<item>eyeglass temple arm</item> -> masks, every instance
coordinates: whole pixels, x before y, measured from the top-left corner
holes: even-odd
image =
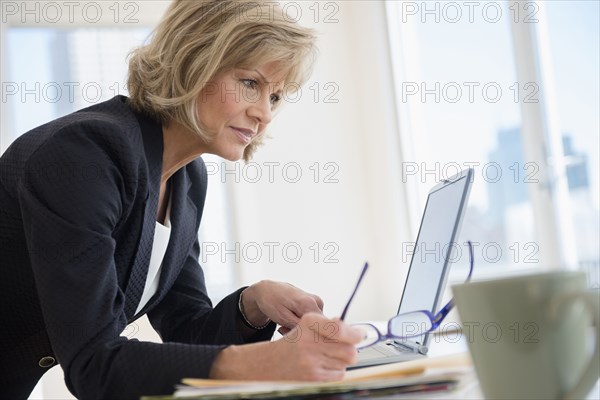
[[[437,328],[439,325],[445,318],[454,306],[454,301],[452,298],[435,316],[432,322],[432,330]]]
[[[340,318],[343,321],[345,318],[346,314],[353,299],[362,280],[368,268],[368,262],[365,262],[361,273],[353,291],[350,298],[349,299],[344,308]]]
[[[452,298],[436,315],[433,321],[432,330],[438,327],[440,323],[444,320],[447,315],[454,306],[454,299]],[[471,241],[467,242],[469,249],[469,254],[470,268],[468,276],[466,279],[465,283],[470,281],[473,271],[474,262],[473,249]]]
[[[472,276],[474,265],[474,259],[473,246],[471,241],[467,241],[468,246],[469,250],[469,258],[470,268],[468,276],[465,282],[466,283],[470,281]]]

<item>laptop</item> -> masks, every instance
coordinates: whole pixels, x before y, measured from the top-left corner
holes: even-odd
[[[448,250],[453,248],[458,237],[461,224],[466,207],[473,179],[473,169],[469,168],[453,176],[443,180],[430,190],[422,217],[408,273],[399,307],[398,314],[420,310],[430,310],[434,315],[440,306],[449,273],[451,255]],[[426,356],[428,351],[429,334],[408,339],[383,341],[364,349],[359,350],[357,363],[349,367],[349,369],[410,360]]]

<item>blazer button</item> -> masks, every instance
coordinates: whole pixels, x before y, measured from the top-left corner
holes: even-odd
[[[44,357],[43,357],[39,360],[38,365],[43,368],[47,368],[52,366],[54,365],[56,361],[54,357],[50,356],[46,356]]]

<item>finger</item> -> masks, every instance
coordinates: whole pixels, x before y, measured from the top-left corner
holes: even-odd
[[[363,328],[356,326],[352,326],[345,323],[337,318],[333,319],[337,324],[339,328],[338,334],[336,335],[338,340],[341,342],[353,344],[358,344],[365,337],[365,333]]]
[[[282,306],[281,310],[277,312],[279,315],[277,317],[271,318],[276,322],[284,327],[289,328],[294,328],[299,323],[301,318],[295,314],[292,310],[289,309],[284,306]]]
[[[355,328],[350,329],[350,327],[339,320],[330,319],[319,313],[308,313],[299,321],[303,328],[309,329],[314,338],[315,342],[325,343],[329,344],[338,343],[349,344],[353,346],[358,343],[363,339],[364,335],[356,332]]]
[[[325,381],[339,381],[343,379],[345,374],[345,368],[330,368],[323,366],[319,369],[318,380]]]
[[[300,325],[306,326],[307,328],[312,326],[314,327],[316,323],[318,328],[314,330],[318,332],[322,332],[323,330],[322,328],[326,326],[326,324],[330,325],[331,324],[336,324],[336,322],[326,317],[322,313],[312,312],[308,312],[302,316],[300,321]],[[336,330],[337,332],[337,327]]]
[[[324,353],[328,359],[334,360],[339,363],[343,364],[344,368],[348,365],[356,363],[357,353],[356,349],[353,345],[337,343],[338,344],[330,344],[324,349]]]
[[[351,364],[335,358],[330,358],[328,357],[323,360],[321,365],[323,370],[332,371],[337,371],[341,372],[345,371],[346,367]]]
[[[324,303],[321,297],[317,296],[318,295],[313,295],[314,298],[316,302],[317,306],[321,311],[322,312],[324,308]]]
[[[313,313],[307,315],[307,324],[313,331],[317,332],[320,336],[325,338],[327,342],[345,343],[354,345],[359,343],[364,337],[364,332],[362,328],[346,324],[338,318],[330,319],[321,314]]]
[[[291,329],[287,327],[281,326],[278,330],[278,332],[282,335],[284,335],[291,331]]]
[[[322,303],[320,306],[316,296],[311,295],[309,296],[304,296],[300,299],[294,303],[294,307],[293,311],[294,311],[296,315],[301,316],[308,313],[317,313],[322,314],[323,309],[322,308]]]

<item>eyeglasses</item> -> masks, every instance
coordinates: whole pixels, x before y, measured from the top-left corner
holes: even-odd
[[[382,334],[376,326],[368,323],[356,324],[352,326],[361,327],[365,332],[365,337],[357,346],[358,349],[369,347],[381,341],[389,339],[406,339],[414,337],[421,336],[438,328],[454,306],[454,301],[452,298],[438,313],[434,315],[428,310],[421,310],[400,314],[390,319],[387,325],[387,334]],[[368,263],[365,263],[359,279],[349,300],[344,309],[340,318],[344,320],[346,314],[350,304],[368,268]],[[473,272],[474,260],[472,243],[468,241],[470,269],[467,277],[465,283],[470,281]]]

